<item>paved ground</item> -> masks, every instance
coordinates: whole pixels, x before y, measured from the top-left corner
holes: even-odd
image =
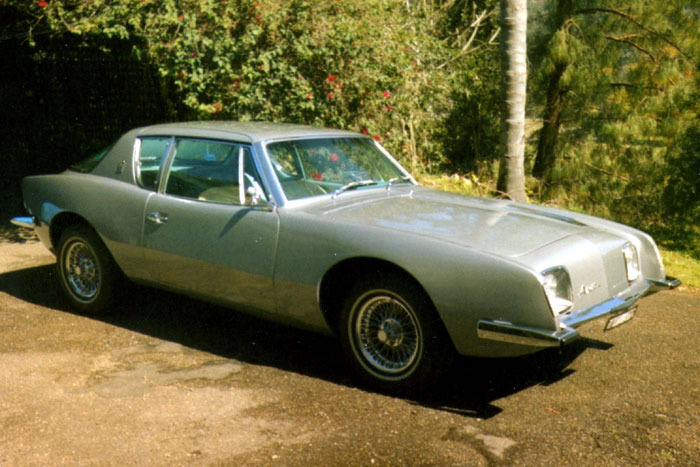
[[[599,322],[583,328],[586,336],[564,351],[545,352],[532,357],[500,361],[460,360],[451,379],[428,398],[416,401],[390,397],[355,387],[344,367],[334,340],[279,327],[227,310],[166,294],[132,287],[124,289],[130,303],[106,318],[91,318],[69,311],[60,297],[53,272],[53,258],[38,243],[0,243],[0,466],[32,465],[482,465],[700,465],[700,296],[666,291],[642,300],[635,320],[605,334]]]

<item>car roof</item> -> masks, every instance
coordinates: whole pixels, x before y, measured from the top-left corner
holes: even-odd
[[[257,143],[255,142],[284,139],[331,136],[352,137],[361,137],[365,136],[354,132],[295,124],[285,123],[259,122],[213,121],[187,122],[160,124],[139,128],[137,132],[139,136],[155,135],[194,136],[202,138],[225,139],[234,139],[242,142]]]

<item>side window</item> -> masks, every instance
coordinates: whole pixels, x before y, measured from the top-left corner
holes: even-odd
[[[251,196],[246,196],[246,191],[249,186],[257,185],[256,190],[261,189],[260,180],[255,170],[251,153],[249,148],[236,144],[217,141],[189,139],[178,139],[176,143],[175,152],[169,171],[165,189],[166,194],[203,201],[238,205],[250,203]],[[239,178],[240,157],[241,151],[244,156],[243,162],[244,170],[243,176]],[[241,191],[241,180],[244,184]]]
[[[136,172],[137,182],[145,188],[155,191],[157,188],[159,171],[163,161],[170,149],[172,142],[172,138],[166,137],[148,137],[139,139],[140,142],[137,163],[135,168]]]

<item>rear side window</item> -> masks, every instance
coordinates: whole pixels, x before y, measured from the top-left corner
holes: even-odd
[[[158,177],[162,164],[170,150],[173,141],[173,137],[149,137],[145,138],[141,138],[137,140],[137,151],[136,175],[138,183],[145,188],[156,191],[158,183]]]
[[[110,151],[115,144],[112,144],[98,152],[83,160],[68,167],[72,170],[84,173],[88,173],[92,171],[106,156]]]

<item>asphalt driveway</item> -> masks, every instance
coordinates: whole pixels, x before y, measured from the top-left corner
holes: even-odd
[[[38,465],[540,465],[700,465],[700,296],[667,291],[642,299],[635,320],[606,333],[599,322],[584,327],[584,337],[562,351],[546,351],[531,357],[505,360],[460,359],[448,381],[428,397],[417,401],[385,396],[353,385],[334,340],[270,324],[235,312],[164,293],[125,286],[126,303],[107,317],[87,317],[69,310],[61,299],[53,271],[54,258],[38,243],[0,243],[0,466]]]

